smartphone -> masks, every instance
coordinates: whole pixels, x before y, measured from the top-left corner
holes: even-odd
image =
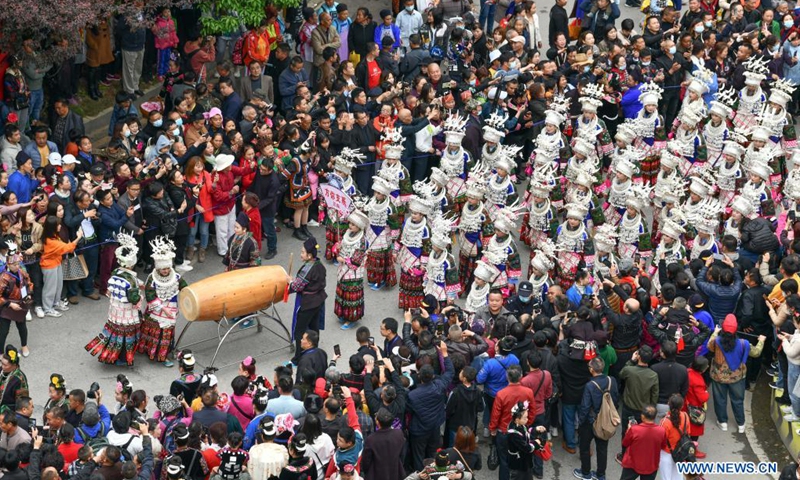
[[[714,260],[722,261],[723,259],[723,255],[721,254],[716,253],[712,255]]]
[[[341,345],[337,344],[333,347],[335,355],[340,356],[341,356],[340,346]]]
[[[369,346],[371,347],[375,346],[375,342],[374,337],[369,337]]]
[[[639,253],[636,253],[634,256],[634,264],[639,264],[641,259],[641,257]]]
[[[442,336],[444,332],[444,323],[442,322],[436,324],[436,335],[438,336]]]
[[[29,425],[31,429],[33,429],[37,428],[37,422],[35,418],[31,417],[29,420]]]

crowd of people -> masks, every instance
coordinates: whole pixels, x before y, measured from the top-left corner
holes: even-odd
[[[555,0],[545,40],[534,0],[514,0],[501,12],[495,2],[395,0],[377,13],[328,0],[316,8],[264,9],[264,20],[216,37],[204,35],[191,9],[144,11],[142,25],[112,17],[86,27],[85,55],[50,66],[40,59],[43,46],[22,35],[3,77],[0,192],[0,345],[6,345],[14,323],[21,347],[6,346],[0,377],[0,459],[7,475],[17,478],[187,479],[472,479],[484,463],[475,442],[488,442],[487,469],[499,469],[500,480],[542,478],[557,437],[567,455],[580,454],[579,480],[605,479],[609,454],[623,466],[621,479],[682,479],[676,464],[707,458],[701,447],[709,401],[720,432],[746,433],[745,391],[772,387],[792,430],[800,428],[800,217],[800,163],[793,117],[798,111],[800,13],[784,1],[627,0],[626,8],[641,8],[641,25],[620,17],[619,0],[583,0],[568,14],[565,0]],[[195,373],[193,353],[173,350],[182,274],[213,257],[231,271],[274,260],[281,228],[303,243],[300,269],[286,281],[297,296],[293,322],[295,356],[268,379],[248,356],[226,394],[212,372]],[[103,405],[100,387],[68,390],[61,374],[53,374],[41,429],[32,418],[31,394],[19,360],[29,355],[27,321],[54,316],[108,296],[109,320],[85,349],[104,363],[132,366],[137,352],[180,371],[168,394],[151,397],[119,375],[113,411]],[[121,81],[102,150],[96,149],[73,105],[85,70],[89,97],[101,97],[100,85]],[[318,346],[329,293],[342,330],[355,329],[358,348],[343,369]],[[403,319],[366,314],[364,289],[395,290]],[[142,99],[141,76],[162,82],[157,97]],[[798,464],[790,464],[780,478],[800,479]],[[335,265],[335,282],[327,282],[325,261]]]

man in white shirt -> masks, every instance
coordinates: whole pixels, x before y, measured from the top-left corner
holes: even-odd
[[[131,432],[132,422],[130,411],[122,411],[114,416],[112,423],[112,429],[107,435],[108,442],[112,445],[120,448],[127,461],[131,461],[133,458],[127,458],[128,454],[134,456],[143,450],[142,437]],[[134,426],[138,427],[138,422]]]

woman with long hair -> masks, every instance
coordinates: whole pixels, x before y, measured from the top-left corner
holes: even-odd
[[[75,251],[78,243],[83,237],[83,229],[78,229],[75,239],[69,242],[62,240],[60,233],[62,226],[61,220],[55,216],[48,216],[45,221],[42,234],[43,242],[43,250],[40,262],[40,266],[42,270],[43,280],[42,306],[46,316],[61,317],[60,311],[66,311],[69,307],[61,303],[61,294],[64,281],[63,276],[62,260],[64,255]]]
[[[335,451],[335,446],[330,436],[322,431],[322,427],[320,419],[316,414],[310,414],[305,417],[301,432],[307,436],[308,456],[313,459],[317,470],[317,478],[320,479],[324,478],[325,471]]]
[[[42,272],[39,262],[42,250],[42,236],[43,228],[40,224],[36,222],[34,210],[24,207],[18,213],[18,217],[20,221],[20,227],[16,234],[17,240],[17,244],[22,255],[22,261],[32,282],[34,287],[32,293],[33,305],[35,313],[38,318],[44,318],[44,311],[42,307],[42,293],[43,281]]]
[[[679,442],[681,435],[688,432],[690,423],[688,414],[683,411],[684,403],[683,397],[680,394],[676,393],[669,396],[668,403],[669,410],[667,416],[662,420],[661,425],[666,432],[666,444],[660,452],[659,475],[662,480],[683,480],[683,476],[678,471],[676,464],[673,459],[672,452]]]
[[[689,387],[687,393],[683,410],[688,412],[689,407],[693,407],[705,409],[705,405],[709,398],[709,394],[704,376],[709,367],[709,360],[704,356],[696,356],[691,366],[688,370]],[[696,443],[704,433],[704,424],[689,423],[689,434]],[[694,456],[698,459],[706,458],[706,453],[699,450],[699,444]]]
[[[184,170],[184,182],[193,190],[199,186],[198,195],[195,200],[194,209],[189,211],[189,235],[187,241],[187,250],[185,259],[191,262],[194,258],[195,250],[198,254],[198,262],[204,263],[209,240],[209,225],[214,221],[213,202],[211,194],[212,177],[205,169],[204,160],[197,155],[189,160]],[[199,246],[195,247],[198,231],[200,236]]]
[[[469,426],[461,426],[457,429],[453,448],[449,448],[448,454],[451,464],[458,462],[462,463],[468,471],[473,472],[482,468],[482,462],[480,452],[477,447],[475,432]]]
[[[734,314],[727,314],[721,326],[717,326],[708,341],[708,351],[713,354],[710,373],[712,381],[712,392],[717,423],[722,431],[727,431],[728,412],[727,401],[730,395],[732,408],[739,432],[744,434],[745,424],[744,398],[746,387],[747,357],[760,357],[766,337],[762,335],[758,337],[758,342],[754,347],[747,341],[737,337],[738,323]]]

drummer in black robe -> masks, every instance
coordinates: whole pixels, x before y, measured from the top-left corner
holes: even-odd
[[[289,293],[297,293],[293,311],[292,332],[292,339],[295,343],[295,355],[291,363],[297,364],[301,350],[300,342],[304,333],[308,330],[318,331],[324,328],[324,302],[327,297],[326,290],[326,269],[318,259],[319,246],[316,240],[312,237],[304,241],[300,257],[303,262],[295,279],[289,278]]]

